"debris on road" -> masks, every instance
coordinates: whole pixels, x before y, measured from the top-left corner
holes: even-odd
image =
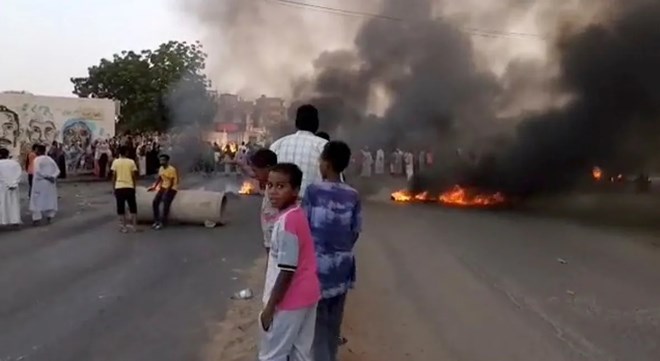
[[[248,288],[235,293],[236,294],[232,295],[231,299],[238,300],[247,300],[252,299],[254,295],[252,289]]]
[[[561,264],[568,264],[568,260],[567,262],[566,260],[561,258],[557,258],[557,262],[559,262]]]

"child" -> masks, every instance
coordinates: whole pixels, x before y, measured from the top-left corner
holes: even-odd
[[[274,152],[265,148],[256,151],[250,158],[250,168],[245,168],[245,165],[241,164],[246,175],[259,181],[259,189],[264,189],[268,179],[269,172],[277,163],[277,157]],[[261,224],[264,237],[263,244],[267,255],[269,252],[273,225],[277,219],[279,214],[279,210],[273,207],[270,202],[266,192],[262,201],[261,212]]]
[[[326,144],[320,156],[320,170],[324,181],[308,186],[302,203],[306,211],[315,245],[318,265],[318,275],[321,285],[322,296],[317,309],[314,344],[314,353],[315,361],[336,361],[344,306],[348,290],[353,287],[356,277],[353,249],[359,235],[361,224],[361,205],[358,191],[341,181],[341,174],[349,164],[352,152],[346,143],[339,141],[331,141]]]
[[[258,317],[262,329],[259,356],[259,361],[311,361],[317,304],[320,297],[320,290],[314,245],[305,213],[298,204],[298,195],[302,181],[302,171],[293,163],[280,163],[273,167],[268,175],[267,193],[272,206],[278,209],[281,213],[274,226],[273,230],[263,298],[264,308]]]

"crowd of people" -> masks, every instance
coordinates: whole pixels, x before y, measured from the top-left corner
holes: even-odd
[[[238,168],[257,182],[264,196],[260,211],[264,248],[268,257],[263,296],[263,308],[258,317],[261,328],[259,359],[264,361],[297,360],[335,361],[341,341],[340,333],[346,296],[356,281],[356,269],[353,248],[361,232],[362,214],[359,192],[344,181],[343,174],[355,160],[349,146],[344,142],[330,139],[326,134],[318,134],[319,120],[317,108],[304,104],[297,111],[295,123],[298,132],[280,138],[267,148],[245,145],[222,148],[209,143],[215,161],[221,159]],[[176,152],[177,142],[167,135],[144,134],[135,136],[127,135],[94,143],[94,166],[98,176],[105,176],[110,170],[121,233],[135,230],[137,215],[136,192],[137,180],[141,174],[158,173],[157,182],[148,190],[156,192],[153,203],[154,229],[159,229],[166,225],[170,207],[177,194],[180,179],[178,170],[171,165],[168,152]],[[52,151],[48,157],[46,146],[36,145],[26,164],[31,175],[30,204],[34,223],[45,217],[49,223],[57,210],[57,194],[56,179],[61,173],[61,151]],[[5,149],[0,149],[0,202],[3,206],[0,224],[20,224],[20,214],[17,188],[22,170]],[[360,153],[361,175],[370,177],[372,165],[374,174],[383,174],[385,163],[382,149],[377,151],[375,162],[367,148]],[[398,174],[411,155],[398,151],[392,154],[391,173]]]

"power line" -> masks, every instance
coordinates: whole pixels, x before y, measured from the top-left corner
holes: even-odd
[[[380,14],[339,8],[315,4],[294,0],[263,0],[264,2],[301,9],[311,10],[338,15],[344,16],[375,19],[403,23],[407,23],[412,22],[407,19]],[[476,36],[495,38],[533,38],[542,40],[546,39],[542,35],[533,33],[517,32],[487,29],[471,28],[462,28],[463,31],[471,35]]]

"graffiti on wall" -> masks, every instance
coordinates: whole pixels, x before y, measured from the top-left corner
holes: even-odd
[[[23,165],[24,160],[34,144],[43,144],[50,147],[54,142],[61,143],[65,151],[74,150],[79,153],[89,152],[94,141],[98,139],[106,139],[114,136],[115,104],[110,100],[26,96],[30,101],[19,102],[16,95],[10,95],[0,94],[0,147],[9,149],[13,157],[19,159]],[[98,106],[80,106],[87,101]]]

